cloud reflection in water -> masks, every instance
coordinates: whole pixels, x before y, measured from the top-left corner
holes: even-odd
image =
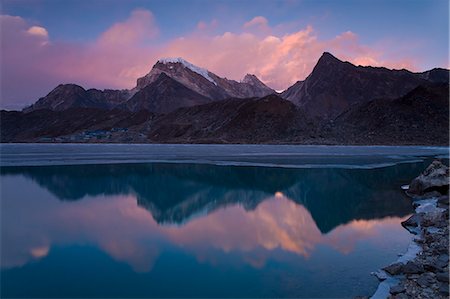
[[[322,233],[308,210],[304,206],[294,202],[279,192],[263,201],[254,210],[247,210],[240,204],[230,205],[189,221],[179,226],[158,224],[147,210],[137,205],[137,198],[133,195],[117,195],[86,197],[82,200],[73,202],[58,201],[53,195],[30,180],[23,177],[3,176],[2,219],[2,268],[17,267],[45,257],[53,246],[92,245],[98,247],[116,260],[128,263],[136,272],[148,272],[165,248],[172,247],[179,248],[194,255],[199,262],[221,263],[216,254],[238,253],[243,262],[258,268],[264,266],[268,259],[278,258],[273,252],[279,250],[309,259],[319,244],[327,246],[343,254],[349,254],[359,241],[369,242],[374,246],[383,243],[387,230],[391,236],[404,233],[399,223],[406,217],[389,217],[373,220],[354,220],[336,227],[328,233]],[[24,188],[12,190],[13,186],[22,186]],[[8,184],[10,180],[17,180],[12,184]]]

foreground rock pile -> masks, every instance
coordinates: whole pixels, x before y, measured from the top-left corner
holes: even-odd
[[[406,193],[410,196],[416,199],[421,198],[429,198],[435,196],[439,196],[443,194],[448,194],[449,186],[449,168],[441,162],[437,160],[435,160],[427,167],[425,171],[416,178],[412,180]]]
[[[391,285],[389,292],[389,298],[401,299],[406,298],[449,298],[449,199],[448,195],[449,179],[449,168],[438,161],[434,161],[421,175],[412,181],[407,192],[414,200],[415,214],[401,224],[415,236],[413,245],[417,247],[418,254],[410,259],[403,259],[382,269],[392,278],[398,279],[399,283]]]

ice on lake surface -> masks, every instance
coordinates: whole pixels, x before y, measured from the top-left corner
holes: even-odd
[[[397,260],[398,254],[407,251],[412,236],[399,224],[413,212],[411,203],[400,188],[423,170],[434,157],[448,157],[447,148],[421,147],[363,147],[207,145],[98,145],[2,144],[1,149],[1,297],[240,297],[353,297],[357,295],[372,295],[379,282],[370,273]]]
[[[0,144],[1,165],[5,166],[24,165],[55,165],[123,163],[158,162],[187,163],[199,163],[227,165],[269,166],[306,168],[313,167],[373,168],[388,166],[399,163],[420,161],[422,157],[435,156],[442,158],[448,158],[448,147],[400,146],[311,146],[289,145],[188,145],[152,144]]]

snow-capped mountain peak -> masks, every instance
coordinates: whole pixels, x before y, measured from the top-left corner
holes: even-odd
[[[163,73],[199,94],[204,96],[213,101],[217,100],[221,100],[229,98],[237,98],[260,97],[273,93],[273,90],[267,87],[254,76],[247,76],[246,81],[253,82],[249,84],[235,81],[220,77],[206,69],[197,66],[180,57],[176,58],[163,58],[158,60],[153,66],[150,72],[144,76],[137,79],[137,84],[135,90],[139,91],[157,80],[161,73]]]
[[[166,64],[175,63],[179,63],[183,65],[185,67],[198,74],[202,76],[209,81],[216,85],[218,84],[209,76],[209,71],[203,68],[197,66],[191,63],[180,57],[176,57],[178,58],[163,58],[158,60],[158,63]]]

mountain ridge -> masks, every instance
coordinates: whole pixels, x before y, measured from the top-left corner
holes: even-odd
[[[365,102],[378,98],[383,98],[387,97],[396,98],[404,95],[411,90],[420,85],[425,85],[443,81],[448,82],[448,70],[440,69],[435,69],[421,73],[414,73],[404,69],[400,70],[390,70],[383,67],[361,66],[356,66],[348,62],[343,62],[328,52],[324,52],[311,73],[305,80],[299,81],[282,93],[282,97],[305,109],[309,114],[323,118],[333,118],[340,114],[353,104]]]
[[[87,90],[75,84],[59,85],[45,97],[40,99],[28,109],[18,112],[1,111],[1,142],[57,142],[190,143],[271,143],[302,144],[415,144],[448,145],[448,70],[437,68],[416,74],[407,70],[391,70],[381,67],[363,67],[342,61],[325,51],[311,73],[305,80],[297,82],[280,94],[258,95],[272,92],[256,76],[248,74],[239,82],[219,77],[205,69],[199,68],[180,58],[159,60],[148,74],[137,81],[137,86],[131,90]],[[239,94],[235,98],[229,94]]]
[[[166,106],[160,109],[152,109],[156,112],[170,112],[167,107],[177,108],[188,102],[188,106],[195,104],[202,104],[206,102],[204,98],[208,98],[210,101],[221,100],[228,98],[236,98],[259,97],[274,93],[276,92],[264,84],[254,75],[247,74],[241,82],[220,77],[209,71],[194,65],[181,58],[165,58],[157,61],[153,66],[150,72],[144,76],[137,79],[135,87],[129,90],[107,90],[90,89],[86,90],[81,86],[74,84],[60,84],[46,95],[33,104],[23,109],[24,113],[42,109],[61,111],[70,108],[77,108],[127,109],[131,106],[133,111],[159,106]],[[161,82],[151,85],[159,78],[162,73],[184,86],[185,94],[177,93],[169,104],[165,105],[161,101],[168,100],[165,91],[175,83],[165,80],[171,86],[164,86]],[[156,103],[147,103],[140,98],[141,107],[125,103],[150,85],[157,90],[145,93],[154,95],[148,100]],[[177,98],[181,98],[180,103],[173,103]]]
[[[130,109],[130,105],[133,111],[159,106],[173,107],[173,109],[154,109],[154,112],[170,112],[179,107],[185,105],[189,106],[206,103],[204,97],[214,101],[230,98],[239,98],[262,97],[276,92],[264,84],[254,75],[246,74],[240,82],[220,77],[206,69],[194,65],[182,58],[166,58],[157,60],[148,74],[137,79],[135,88],[128,90],[104,90],[90,89],[86,90],[80,86],[73,84],[59,85],[46,96],[41,98],[37,102],[22,111],[27,112],[40,109],[48,109],[58,111],[75,107],[86,107],[106,109]],[[392,70],[382,67],[358,66],[340,60],[328,52],[324,52],[309,76],[302,81],[298,81],[281,93],[283,98],[302,108],[310,115],[321,118],[334,118],[355,103],[366,102],[376,98],[390,97],[394,98],[402,96],[417,86],[440,82],[448,82],[449,74],[447,69],[436,68],[420,73],[414,73],[404,69],[400,70]],[[155,91],[145,93],[154,95],[146,101],[140,99],[141,107],[125,103],[146,87],[158,79],[161,73],[165,74],[186,87],[184,94],[178,93],[165,106],[162,101],[169,101],[165,91],[170,87],[160,84],[154,84]],[[173,102],[180,97],[180,103]]]
[[[136,89],[141,89],[154,81],[160,73],[164,73],[189,88],[200,94],[213,100],[220,100],[228,98],[241,98],[257,96],[261,97],[275,92],[274,90],[268,87],[253,75],[251,79],[248,77],[240,82],[223,78],[203,68],[196,66],[181,58],[166,58],[158,60],[149,73],[144,76],[137,79]]]
[[[124,108],[131,111],[136,112],[140,110],[146,110],[157,113],[167,113],[178,108],[198,105],[207,103],[212,100],[196,92],[170,77],[163,72],[158,75],[155,81],[153,81],[138,91],[126,102],[118,108]]]

